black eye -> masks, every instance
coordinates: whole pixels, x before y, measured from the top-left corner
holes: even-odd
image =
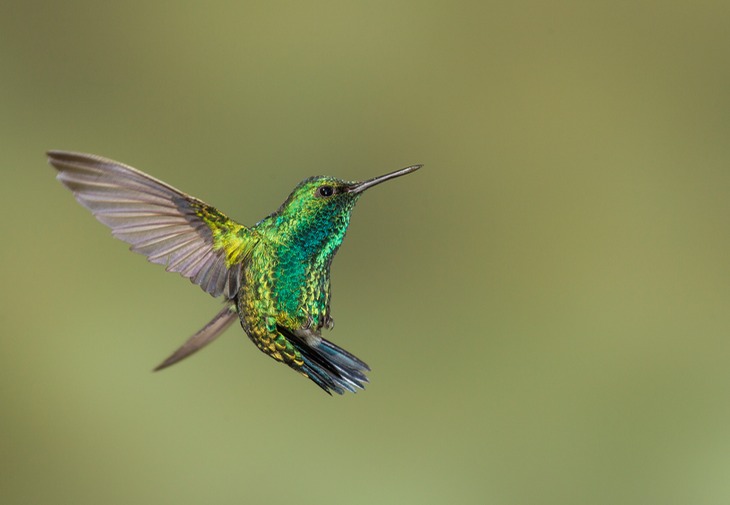
[[[334,193],[334,189],[332,186],[326,185],[322,185],[324,186],[321,186],[317,189],[317,193],[319,196],[326,197],[332,196]]]

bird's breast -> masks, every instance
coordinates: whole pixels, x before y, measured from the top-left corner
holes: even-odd
[[[274,254],[264,257],[253,255],[244,269],[244,281],[240,296],[244,309],[254,312],[247,317],[262,318],[274,318],[277,324],[293,329],[312,327],[319,328],[325,324],[329,305],[329,263],[320,265],[291,251],[279,250]]]

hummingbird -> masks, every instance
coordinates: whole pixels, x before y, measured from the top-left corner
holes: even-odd
[[[73,193],[78,202],[90,210],[97,220],[109,227],[115,237],[129,244],[132,251],[145,255],[150,262],[165,265],[167,271],[179,273],[214,297],[223,297],[223,307],[209,322],[159,365],[154,370],[164,369],[191,355],[213,341],[237,319],[250,340],[265,354],[307,377],[328,394],[364,389],[370,369],[366,363],[323,337],[322,329],[332,329],[334,325],[330,312],[330,267],[347,231],[354,206],[366,189],[418,170],[423,165],[414,165],[361,182],[351,182],[328,176],[309,177],[298,184],[278,210],[249,227],[239,224],[212,206],[130,166],[97,155],[53,150],[47,153],[49,163],[58,171],[57,179]]]

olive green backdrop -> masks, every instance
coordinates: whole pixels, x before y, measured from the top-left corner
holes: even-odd
[[[6,2],[0,9],[0,195],[3,210],[0,280],[0,504],[622,504],[727,504],[730,500],[730,13],[728,2],[531,1],[513,2],[81,2]],[[218,311],[218,303],[189,282],[129,252],[58,184],[42,153],[49,148],[94,152],[132,164],[251,224],[277,208],[297,181],[319,173],[360,180],[414,163],[426,163],[423,171],[372,190],[360,201],[333,270],[334,341],[366,360],[373,368],[370,387],[357,395],[329,398],[306,380],[260,354],[236,326],[200,355],[157,375],[149,370]]]

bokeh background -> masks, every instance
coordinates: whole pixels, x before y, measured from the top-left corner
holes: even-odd
[[[728,504],[730,499],[730,6],[726,1],[613,1],[135,2],[5,2],[0,9],[0,119],[2,228],[0,314],[0,504],[250,503],[255,504]],[[297,181],[318,173],[360,180],[414,163],[426,163],[423,171],[375,189],[359,202],[346,240],[333,266],[333,340],[367,361],[373,369],[366,392],[331,399],[309,382],[258,353],[237,327],[196,357],[158,375],[150,369],[217,312],[219,304],[190,283],[129,252],[58,184],[42,153],[50,148],[92,152],[133,164],[251,224],[277,208]]]

